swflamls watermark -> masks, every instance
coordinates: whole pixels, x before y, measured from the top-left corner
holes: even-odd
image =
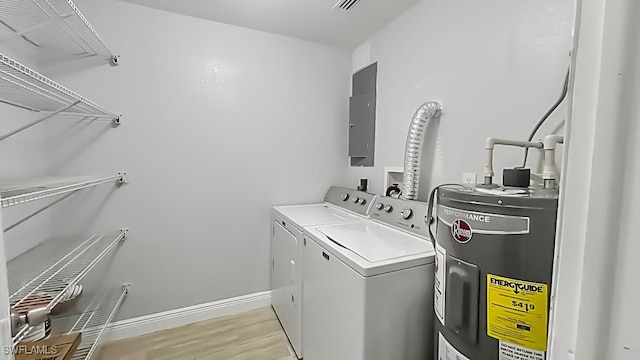
[[[14,347],[4,346],[3,349],[4,355],[41,355],[50,356],[58,354],[58,347],[55,345],[50,346],[46,345],[41,346],[29,345],[18,345]]]

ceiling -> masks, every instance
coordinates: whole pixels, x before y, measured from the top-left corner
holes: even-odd
[[[132,3],[181,14],[298,38],[348,49],[352,49],[367,40],[369,36],[421,0],[361,0],[350,10],[332,9],[338,0],[124,0]]]

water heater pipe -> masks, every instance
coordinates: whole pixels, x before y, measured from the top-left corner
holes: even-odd
[[[531,148],[543,149],[544,145],[540,142],[536,142],[522,141],[503,139],[491,138],[487,138],[485,144],[485,148],[487,152],[487,161],[484,170],[484,181],[483,185],[488,186],[492,185],[493,181],[494,172],[493,167],[493,154],[495,146],[498,145],[512,146],[526,148],[526,149]]]
[[[556,188],[557,186],[558,171],[555,162],[555,151],[558,144],[563,144],[564,140],[564,135],[554,135],[556,134],[544,137],[543,142],[545,155],[544,158],[544,165],[543,172],[544,188]]]
[[[412,119],[407,138],[405,152],[404,168],[402,190],[400,197],[407,200],[413,200],[417,199],[419,186],[419,181],[421,166],[421,159],[427,124],[441,115],[442,108],[441,104],[435,101],[429,101],[420,106],[416,111]]]

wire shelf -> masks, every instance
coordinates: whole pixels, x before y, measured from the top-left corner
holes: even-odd
[[[76,191],[117,181],[122,181],[123,175],[119,174],[114,176],[102,177],[85,177],[53,178],[40,179],[29,181],[22,181],[18,183],[0,182],[0,197],[1,207],[5,208],[33,201]]]
[[[26,66],[0,53],[0,101],[15,106],[49,115],[67,115],[85,116],[90,118],[116,120],[119,116],[114,113],[74,92]],[[24,1],[16,1],[17,4]]]
[[[82,333],[82,339],[80,345],[72,357],[71,360],[89,360],[96,354],[99,348],[103,334],[106,328],[112,321],[129,291],[130,284],[125,284],[119,289],[96,294],[89,305],[82,313],[71,316],[60,317],[52,319],[52,334],[57,335],[74,333],[78,332]]]
[[[74,3],[70,0],[0,0],[0,22],[14,33],[12,35],[1,40],[6,40],[16,36],[20,36],[30,43],[36,46],[48,45],[69,50],[79,54],[98,55],[107,55],[117,62],[117,58],[94,28]]]
[[[73,238],[47,241],[31,250],[8,262],[9,301],[12,308],[21,314],[28,314],[35,309],[39,311],[43,309],[48,313],[65,298],[68,294],[91,270],[126,238],[127,230],[124,229],[114,234],[95,234],[88,238],[81,239]],[[38,324],[28,324],[23,326],[14,338],[14,344],[19,343],[31,327]]]

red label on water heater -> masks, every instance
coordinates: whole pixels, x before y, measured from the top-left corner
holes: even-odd
[[[456,219],[452,224],[451,228],[451,232],[454,239],[460,243],[465,243],[469,242],[472,236],[472,230],[469,224],[465,221],[461,219]]]

